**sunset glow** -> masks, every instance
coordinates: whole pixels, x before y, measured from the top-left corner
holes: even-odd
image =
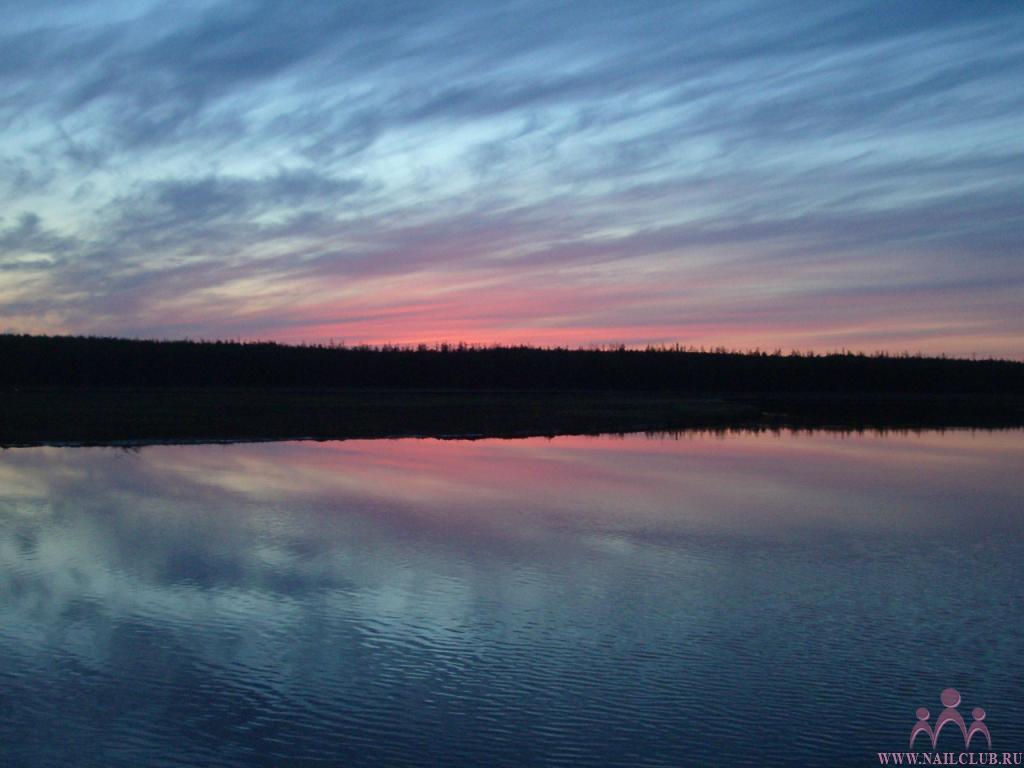
[[[1024,13],[1019,3],[662,3],[340,3],[332,1],[93,2],[12,4],[0,42],[0,331],[349,343],[679,344],[736,348],[901,351],[1024,358],[1022,231],[1024,223]]]

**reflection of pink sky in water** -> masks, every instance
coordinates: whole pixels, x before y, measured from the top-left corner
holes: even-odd
[[[444,441],[425,439],[247,444],[224,446],[157,446],[143,449],[128,462],[148,477],[172,483],[180,492],[228,496],[328,508],[351,501],[385,515],[414,516],[420,523],[481,527],[519,537],[551,526],[626,533],[733,531],[764,535],[795,527],[882,530],[956,527],[971,521],[982,528],[1006,517],[1010,501],[1024,491],[1015,468],[1024,458],[1022,431],[874,435],[734,433],[724,435],[687,433],[677,437],[568,437],[515,440]],[[53,448],[19,453],[55,457]],[[20,473],[20,486],[41,485]],[[86,451],[97,459],[111,451]],[[84,460],[84,452],[61,455]],[[976,491],[985,488],[984,505]]]
[[[209,445],[151,446],[134,452],[108,448],[37,448],[0,451],[0,529],[0,563],[18,563],[46,574],[46,610],[58,613],[86,587],[107,603],[190,616],[239,611],[232,589],[255,590],[262,597],[243,611],[249,623],[261,621],[263,590],[280,590],[280,579],[328,585],[352,599],[348,585],[359,585],[368,616],[379,616],[381,601],[416,616],[424,627],[449,627],[448,617],[470,611],[475,594],[499,595],[506,604],[543,605],[545,589],[565,578],[591,597],[617,590],[640,572],[678,579],[735,567],[725,550],[760,542],[796,557],[822,557],[819,543],[853,544],[853,558],[886,550],[901,560],[940,552],[987,551],[1019,538],[1024,526],[1019,500],[1024,496],[1024,430],[908,434],[685,433],[679,436],[573,437],[467,441],[420,439]],[[214,585],[228,603],[205,605],[199,591],[165,590],[163,584]],[[20,598],[25,633],[31,633],[40,601],[28,594]],[[750,566],[750,589],[757,590],[771,559]],[[21,553],[17,530],[34,546],[30,560]]]
[[[388,744],[398,725],[434,723],[433,740],[495,724],[482,738],[501,741],[508,718],[529,711],[519,730],[525,744],[546,728],[597,741],[621,726],[624,740],[648,731],[655,745],[674,738],[667,764],[712,737],[717,747],[693,765],[742,764],[726,747],[757,723],[749,755],[781,740],[834,739],[867,754],[890,729],[895,745],[905,744],[915,705],[934,702],[898,692],[953,680],[992,711],[997,739],[1017,739],[1004,718],[1018,722],[1020,589],[1024,432],[903,435],[749,434],[462,441],[398,440],[150,447],[139,450],[49,448],[0,451],[0,660],[5,699],[19,733],[50,734],[53,722],[86,721],[87,729],[68,727],[78,744],[105,737],[112,753],[139,735],[160,737],[156,755],[170,754],[220,712],[245,735],[272,721],[266,752],[280,755],[280,735],[316,733],[330,765],[338,742]],[[214,765],[231,730],[212,720],[209,752],[182,763]],[[978,679],[959,682],[966,663],[983,670]],[[694,728],[694,713],[703,713],[717,731]]]

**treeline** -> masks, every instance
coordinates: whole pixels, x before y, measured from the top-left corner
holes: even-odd
[[[1001,360],[969,360],[940,357],[871,355],[849,353],[823,354],[705,351],[677,347],[584,349],[449,345],[406,347],[293,346],[271,343],[148,341],[90,337],[7,335],[0,335],[0,387],[147,387],[288,387],[549,390],[661,391],[699,394],[796,393],[975,394],[1024,394],[1024,363]]]

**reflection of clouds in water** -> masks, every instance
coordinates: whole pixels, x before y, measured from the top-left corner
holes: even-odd
[[[914,500],[938,491],[955,495],[985,482],[987,493],[1001,499],[1019,489],[1006,488],[1008,470],[1020,456],[1020,430],[1000,433],[947,432],[918,435],[699,435],[673,440],[638,437],[460,441],[401,440],[207,446],[160,446],[129,452],[106,449],[22,449],[0,455],[0,476],[8,480],[0,494],[0,515],[13,513],[12,499],[53,501],[49,509],[94,505],[98,514],[143,512],[148,504],[162,509],[162,535],[191,537],[190,527],[201,523],[205,535],[215,537],[243,525],[256,529],[262,547],[279,546],[304,551],[325,545],[317,527],[336,532],[339,525],[399,526],[419,538],[430,533],[443,538],[478,537],[511,541],[544,539],[554,531],[605,529],[627,537],[632,532],[734,530],[758,522],[757,535],[769,535],[772,528],[814,525],[841,528],[869,526],[883,489],[910,500],[901,514],[913,515]],[[886,521],[888,527],[915,523],[898,515]],[[941,502],[932,512],[944,517]]]
[[[166,625],[168,633],[187,633],[190,647],[224,649],[217,637],[231,636],[236,646],[254,638],[306,633],[307,610],[303,601],[314,600],[319,610],[371,628],[375,637],[453,636],[499,594],[501,610],[535,610],[550,598],[550,574],[543,564],[553,553],[537,531],[523,535],[540,546],[526,566],[505,555],[494,537],[503,525],[464,529],[425,530],[423,517],[444,526],[447,510],[402,509],[403,493],[385,510],[376,478],[360,486],[358,458],[365,455],[371,476],[377,471],[372,444],[343,456],[346,476],[339,479],[338,461],[305,471],[301,484],[276,486],[264,502],[256,502],[251,493],[201,477],[204,467],[232,467],[231,479],[244,469],[262,478],[288,477],[287,466],[324,446],[258,446],[157,448],[131,454],[107,450],[40,449],[13,454],[15,471],[29,478],[37,498],[3,497],[0,514],[13,524],[0,539],[3,635],[33,648],[58,644],[69,652],[98,660],[105,658],[110,624],[136,620]],[[618,572],[581,560],[580,581],[610,587]],[[491,557],[478,559],[473,547],[491,542]],[[562,552],[566,568],[575,558]],[[344,495],[338,488],[361,489]]]
[[[1007,468],[1020,458],[1020,432],[908,436],[766,435],[697,436],[674,440],[574,438],[463,442],[427,440],[152,447],[133,452],[105,449],[23,449],[0,454],[0,518],[6,525],[0,541],[6,606],[19,606],[25,617],[63,610],[82,594],[101,601],[106,611],[152,610],[182,616],[222,616],[228,607],[251,604],[254,627],[289,595],[321,592],[353,610],[359,599],[372,602],[366,615],[408,614],[417,601],[429,601],[434,615],[453,622],[471,599],[474,578],[515,585],[512,591],[527,602],[532,589],[543,595],[546,573],[573,563],[586,570],[590,585],[621,577],[614,564],[620,556],[654,555],[661,542],[677,548],[690,536],[739,536],[768,540],[801,532],[867,534],[904,529],[919,534],[923,520],[934,534],[957,528],[982,534],[991,525],[1019,524],[1008,511],[1019,489]],[[953,462],[971,472],[950,473]]]
[[[25,448],[16,451],[8,450],[0,452],[0,503],[18,499],[25,500],[45,498],[50,488],[63,482],[80,480],[85,473],[72,467],[57,464],[46,467],[44,471],[38,471],[39,460],[25,463],[10,459],[19,454],[27,452]],[[0,514],[9,514],[19,509],[12,506],[0,506]],[[61,449],[31,449],[45,454]],[[26,507],[20,507],[21,511],[26,511]],[[31,471],[34,466],[37,471]],[[42,457],[32,457],[38,459]]]
[[[459,730],[467,711],[528,732],[586,714],[606,733],[624,721],[656,725],[658,744],[686,711],[709,701],[746,701],[755,676],[786,688],[790,709],[812,701],[800,676],[778,682],[777,669],[810,658],[807,677],[833,681],[898,629],[936,615],[929,588],[949,562],[965,573],[982,565],[994,594],[1017,582],[1011,530],[1019,534],[1021,431],[1009,433],[874,437],[737,435],[669,440],[587,438],[462,442],[423,440],[154,447],[132,452],[103,449],[28,449],[0,453],[0,476],[15,481],[0,488],[0,684],[20,720],[0,715],[0,741],[13,742],[7,724],[49,722],[73,712],[76,728],[98,727],[107,743],[188,744],[192,764],[208,764],[227,741],[272,754],[282,739],[340,762],[338,732],[379,749],[394,743],[395,723],[428,723],[409,732],[472,738],[474,729]],[[719,749],[736,735],[725,712]],[[1007,619],[1003,609],[980,617],[988,628]],[[999,657],[1014,659],[1012,643],[1004,641]],[[119,717],[93,716],[105,706]],[[496,734],[478,721],[476,734]],[[40,699],[40,684],[56,692]]]

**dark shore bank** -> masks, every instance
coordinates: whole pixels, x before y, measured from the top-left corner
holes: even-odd
[[[713,428],[776,428],[901,429],[959,427],[1011,427],[1024,425],[1024,363],[1001,360],[964,360],[939,357],[838,354],[827,355],[713,351],[671,348],[584,350],[444,345],[412,349],[392,347],[289,346],[267,343],[165,342],[83,337],[47,337],[0,334],[0,445],[133,443],[313,438],[326,439],[411,436],[511,436],[612,433]]]
[[[821,396],[701,398],[655,393],[390,391],[301,389],[203,389],[22,389],[5,391],[0,399],[0,445],[77,444],[141,444],[163,442],[205,442],[313,438],[330,439],[417,436],[448,437],[510,437],[720,428],[768,428],[907,429],[945,427],[1007,427],[1024,425],[1024,401],[1005,397],[825,397]]]

